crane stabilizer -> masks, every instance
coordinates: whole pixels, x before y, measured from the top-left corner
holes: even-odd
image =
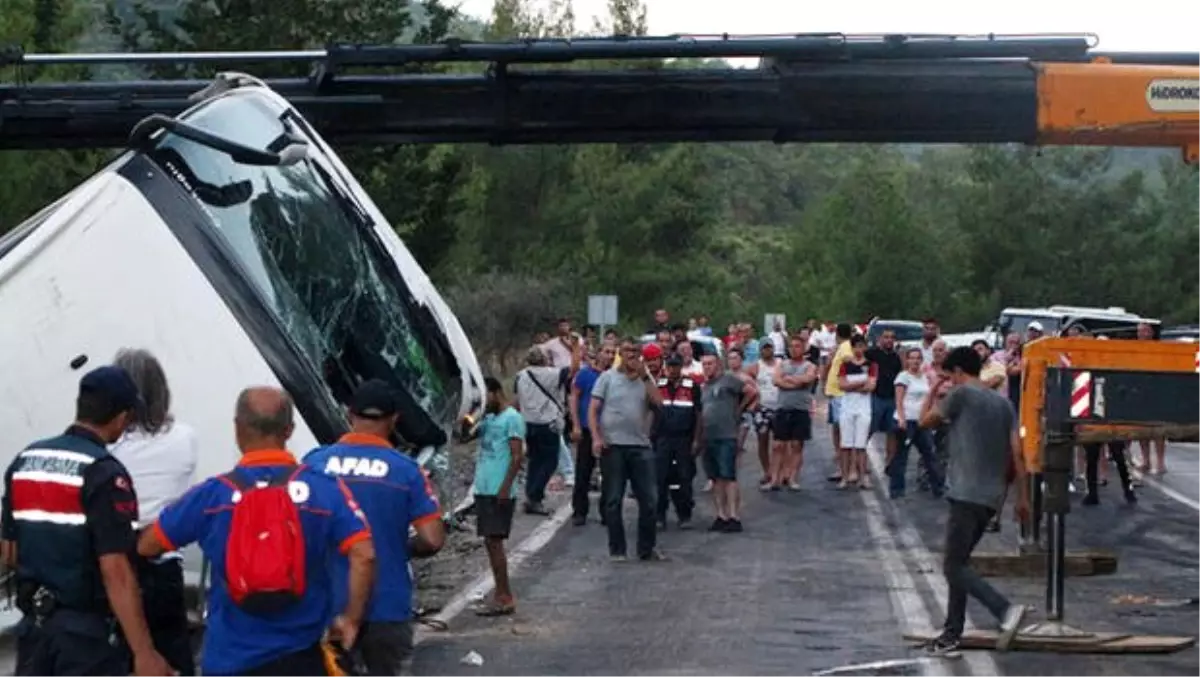
[[[1156,146],[1183,148],[1194,160],[1200,112],[1200,54],[1097,53],[1093,36],[1002,36],[809,34],[782,36],[679,36],[525,40],[493,43],[453,41],[431,45],[364,46],[341,45],[319,50],[132,54],[27,54],[11,49],[0,58],[18,77],[10,84],[0,84],[0,148],[114,147],[123,145],[134,124],[150,114],[179,115],[196,102],[188,98],[212,84],[207,80],[161,80],[48,82],[20,80],[27,67],[63,64],[151,66],[165,64],[213,69],[282,63],[310,65],[310,77],[262,81],[292,101],[325,137],[340,143],[486,142],[496,144],[673,141],[1000,143]],[[487,64],[476,73],[396,72],[401,67],[455,62]],[[734,68],[702,61],[648,64],[647,59],[725,59],[760,58],[759,68]],[[567,69],[562,64],[591,60],[613,61],[584,69]]]

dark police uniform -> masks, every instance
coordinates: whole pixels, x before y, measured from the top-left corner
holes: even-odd
[[[18,627],[17,675],[105,675],[128,674],[131,666],[129,654],[107,600],[98,561],[102,555],[135,553],[138,505],[130,477],[121,463],[108,453],[105,442],[86,428],[72,425],[63,435],[33,443],[15,458],[5,474],[5,492],[0,523],[3,539],[16,544],[18,605],[24,615]]]
[[[696,464],[693,450],[696,428],[700,420],[701,399],[700,386],[690,378],[684,377],[674,384],[664,377],[657,381],[663,404],[656,419],[653,443],[656,455],[658,487],[657,517],[660,523],[665,522],[669,501],[674,503],[676,514],[681,523],[688,522],[691,518],[694,506],[693,493],[693,482],[696,472]]]

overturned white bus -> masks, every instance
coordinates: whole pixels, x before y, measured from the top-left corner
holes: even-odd
[[[160,359],[168,373],[177,417],[197,429],[202,447],[196,479],[226,471],[237,460],[232,421],[235,396],[247,384],[283,386],[295,399],[298,424],[290,447],[301,454],[345,431],[344,399],[365,378],[382,378],[394,384],[403,401],[399,433],[408,448],[421,455],[435,478],[446,465],[448,439],[457,420],[481,406],[482,377],[474,353],[455,316],[377,208],[335,154],[285,99],[251,78],[222,77],[183,116],[147,118],[133,133],[130,150],[82,185],[0,239],[0,438],[9,457],[31,440],[56,433],[71,420],[78,379],[87,369],[110,361],[121,347],[147,348]],[[188,567],[194,575],[200,563],[193,555]]]

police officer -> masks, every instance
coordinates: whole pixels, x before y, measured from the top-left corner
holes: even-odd
[[[175,673],[154,647],[143,612],[137,579],[130,558],[136,543],[134,525],[139,511],[131,480],[122,464],[108,453],[106,445],[115,442],[125,430],[139,402],[138,390],[127,372],[116,366],[103,366],[86,374],[80,382],[75,421],[62,435],[31,444],[16,456],[6,472],[2,516],[3,557],[8,568],[16,567],[17,603],[24,616],[18,627],[17,675],[128,675],[131,651],[135,675],[169,675]]]
[[[657,518],[659,530],[666,530],[666,518],[669,502],[674,503],[680,529],[689,529],[694,505],[692,490],[696,471],[695,454],[699,444],[698,439],[701,401],[699,384],[682,376],[683,358],[676,353],[666,358],[665,373],[657,381],[663,404],[656,419],[654,439],[658,483]]]

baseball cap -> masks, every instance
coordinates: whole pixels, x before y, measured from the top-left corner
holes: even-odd
[[[660,346],[656,344],[647,344],[642,349],[642,357],[645,359],[657,359],[663,357],[663,352]]]
[[[85,393],[103,395],[116,407],[124,411],[138,408],[141,404],[141,398],[137,386],[127,371],[120,367],[113,365],[106,365],[95,369],[85,374],[81,379],[79,389],[81,394]]]
[[[1044,327],[1040,322],[1035,320],[1031,322],[1026,326],[1028,330],[1040,332],[1044,333]]]
[[[667,357],[665,363],[666,366],[683,366],[683,360],[681,356],[675,353]]]
[[[379,379],[371,379],[361,384],[353,393],[351,407],[351,413],[358,417],[370,419],[382,419],[397,413],[398,405],[394,391],[388,383]]]

